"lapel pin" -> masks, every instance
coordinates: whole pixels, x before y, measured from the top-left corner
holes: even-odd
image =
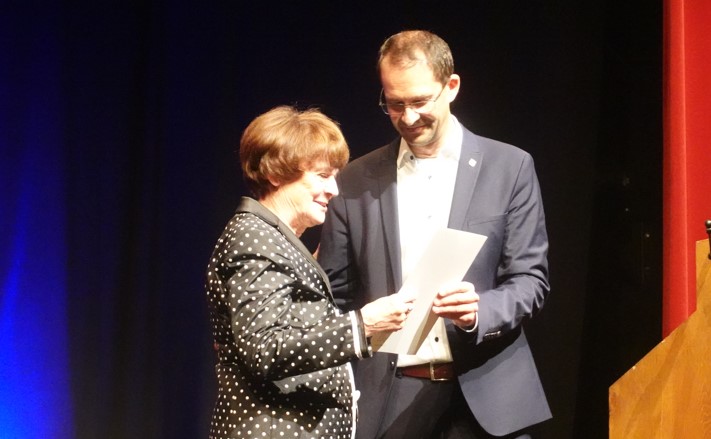
[[[470,158],[468,162],[469,166],[471,167],[475,167],[477,163],[475,159],[471,158]]]

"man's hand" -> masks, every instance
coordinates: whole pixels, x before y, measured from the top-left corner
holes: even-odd
[[[438,292],[433,302],[432,311],[438,316],[452,320],[454,324],[464,329],[472,328],[475,324],[477,319],[479,296],[475,291],[473,284],[466,282],[460,282],[451,285]]]
[[[361,314],[365,328],[365,333],[368,338],[378,332],[393,332],[401,329],[408,315],[413,308],[413,299],[396,294],[393,294],[376,300],[365,305],[361,310]]]

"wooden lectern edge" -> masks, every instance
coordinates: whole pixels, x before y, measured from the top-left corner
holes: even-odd
[[[708,258],[708,240],[696,242],[697,308],[695,312],[621,377],[609,388],[610,430],[610,439],[627,438],[711,437],[711,348],[706,339],[711,327],[711,262]]]
[[[697,309],[702,308],[708,312],[711,305],[711,261],[709,258],[709,240],[702,240],[696,242],[696,274],[697,296]]]

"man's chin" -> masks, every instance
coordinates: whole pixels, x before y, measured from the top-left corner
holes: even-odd
[[[427,148],[432,142],[428,139],[424,139],[421,135],[420,137],[410,138],[411,139],[405,138],[404,138],[407,144],[412,148]]]
[[[431,140],[427,134],[427,131],[424,129],[414,131],[409,131],[402,130],[400,133],[402,137],[409,145],[416,146],[425,146],[430,143]]]

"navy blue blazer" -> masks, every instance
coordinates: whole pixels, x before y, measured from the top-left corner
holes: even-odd
[[[484,235],[489,238],[462,280],[472,282],[480,298],[477,332],[469,333],[462,331],[447,320],[446,325],[460,386],[472,412],[484,429],[495,435],[505,435],[550,418],[551,414],[523,328],[525,322],[540,310],[549,291],[547,254],[548,243],[542,199],[532,157],[523,150],[504,143],[478,136],[463,128],[464,134],[448,227]],[[331,201],[322,231],[318,260],[328,275],[338,305],[345,309],[356,309],[373,300],[398,291],[402,284],[396,186],[396,164],[400,138],[350,163],[338,175],[340,194]],[[364,438],[374,437],[378,429],[395,371],[396,355],[377,352],[372,358],[359,362],[356,366],[356,388],[360,390],[358,436]]]

